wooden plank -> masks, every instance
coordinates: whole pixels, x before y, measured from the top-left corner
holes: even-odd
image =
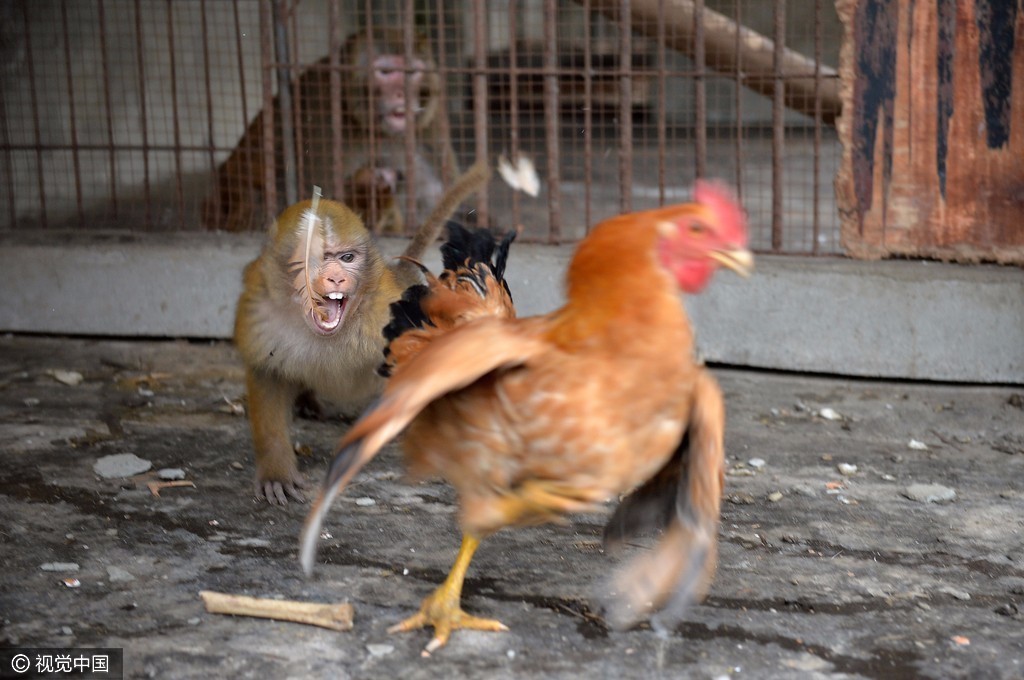
[[[944,0],[910,3],[893,0],[837,0],[837,10],[845,28],[840,67],[843,114],[837,126],[845,150],[836,185],[844,248],[854,257],[873,259],[895,255],[928,257],[963,262],[989,261],[1024,264],[1024,12],[1018,3],[1001,0]]]

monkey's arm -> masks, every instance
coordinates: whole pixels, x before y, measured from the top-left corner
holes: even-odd
[[[306,500],[300,490],[307,484],[298,470],[294,451],[289,435],[292,419],[293,406],[299,391],[299,387],[253,367],[247,367],[248,414],[254,443],[256,467],[254,490],[257,497],[265,498],[272,504],[287,504],[288,495],[302,503]]]

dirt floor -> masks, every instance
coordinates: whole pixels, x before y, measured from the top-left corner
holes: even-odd
[[[313,578],[302,576],[295,555],[305,505],[276,508],[252,500],[252,465],[239,362],[231,346],[221,343],[100,341],[8,336],[0,339],[0,646],[123,647],[127,677],[192,678],[423,677],[655,677],[736,678],[848,677],[1021,678],[1024,666],[1024,389],[865,381],[717,369],[729,405],[727,501],[723,509],[720,564],[710,597],[667,636],[644,626],[625,632],[610,631],[589,603],[613,561],[599,547],[604,514],[582,515],[569,524],[503,532],[482,544],[466,581],[466,609],[507,623],[508,633],[456,632],[449,645],[425,660],[419,654],[430,633],[388,634],[385,628],[415,611],[421,598],[443,579],[457,547],[452,490],[440,483],[406,485],[394,450],[372,463],[332,509]],[[256,596],[354,604],[354,628],[347,632],[206,613],[197,593],[206,589]],[[299,439],[314,452],[301,463],[310,478],[319,480],[344,422],[300,420]],[[152,463],[151,471],[131,478],[103,479],[93,468],[101,458],[127,452]],[[194,487],[147,488],[161,468],[180,468]]]

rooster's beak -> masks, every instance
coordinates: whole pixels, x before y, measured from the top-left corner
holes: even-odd
[[[709,256],[723,266],[732,270],[744,278],[749,277],[754,267],[753,253],[746,249],[739,248],[733,249],[714,250],[710,252]]]

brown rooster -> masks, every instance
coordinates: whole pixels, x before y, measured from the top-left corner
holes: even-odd
[[[616,217],[599,224],[579,245],[568,270],[567,304],[548,315],[522,319],[484,313],[460,324],[432,324],[443,295],[436,283],[421,300],[420,315],[408,321],[424,327],[394,338],[391,345],[392,377],[384,392],[342,440],[323,487],[308,516],[300,543],[300,561],[309,574],[324,515],[333,498],[386,443],[407,428],[403,446],[412,472],[444,476],[460,494],[462,546],[446,581],[425,599],[419,612],[390,630],[410,630],[430,624],[435,630],[425,655],[445,644],[454,629],[506,630],[501,622],[469,616],[460,607],[462,583],[479,541],[503,527],[542,523],[572,512],[592,510],[596,505],[630,492],[612,519],[605,537],[613,543],[649,527],[665,530],[656,545],[625,563],[610,582],[607,606],[612,623],[624,626],[661,609],[674,613],[705,593],[716,564],[716,537],[723,480],[724,406],[719,388],[710,374],[693,359],[693,335],[679,295],[702,290],[719,264],[745,274],[752,264],[743,212],[727,189],[715,184],[697,183],[694,202]],[[477,264],[478,280],[450,274],[447,280],[469,284],[483,301],[492,290],[508,291]]]

